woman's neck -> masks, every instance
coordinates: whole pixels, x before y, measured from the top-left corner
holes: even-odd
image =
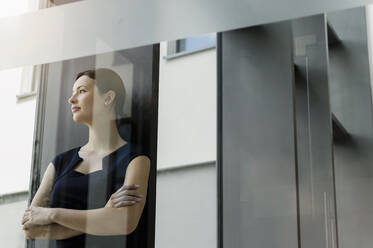
[[[88,143],[84,146],[86,150],[93,151],[104,154],[115,150],[127,143],[120,136],[117,128],[115,120],[100,120],[93,124],[88,126],[89,128],[89,139]]]

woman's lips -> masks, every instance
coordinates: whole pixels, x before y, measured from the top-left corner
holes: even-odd
[[[73,113],[79,111],[80,109],[80,107],[72,107],[71,110]]]

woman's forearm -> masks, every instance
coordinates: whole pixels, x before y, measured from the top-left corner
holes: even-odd
[[[135,230],[139,221],[145,205],[145,199],[131,206],[115,207],[115,208],[107,206],[103,208],[91,210],[79,210],[59,208],[49,208],[31,207],[24,216],[22,223],[26,228],[35,225],[43,225],[53,223],[61,225],[70,229],[89,234],[98,235],[125,235],[129,234]],[[147,195],[148,180],[150,169],[150,161],[148,157],[144,156],[138,156],[131,161],[126,170],[124,185],[130,185],[134,184],[143,186],[138,189],[138,194],[145,196]]]
[[[69,238],[82,234],[82,232],[74,230],[58,224],[54,223],[53,224],[37,226],[33,226],[26,230],[25,229],[26,236],[27,238],[34,239],[56,240],[60,240]]]
[[[82,234],[82,232],[68,228],[64,226],[54,223],[47,226],[48,233],[47,234],[47,239],[59,240],[64,239],[70,238]]]
[[[52,209],[51,221],[66,227],[72,229],[89,234],[96,235],[126,235],[132,232],[136,228],[137,222],[134,216],[137,216],[132,209],[134,207],[112,208],[107,207],[93,210],[79,210],[59,208]]]

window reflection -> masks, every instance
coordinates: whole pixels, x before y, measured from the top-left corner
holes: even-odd
[[[151,246],[150,233],[154,233],[154,226],[150,224],[154,222],[154,185],[154,178],[149,176],[156,165],[155,160],[151,159],[155,155],[156,113],[156,95],[152,94],[158,80],[152,76],[153,67],[157,67],[158,60],[153,60],[153,46],[145,47],[54,63],[47,66],[48,76],[42,84],[40,96],[49,108],[40,111],[45,117],[38,122],[39,139],[44,140],[43,145],[34,147],[37,155],[34,160],[33,173],[39,167],[43,176],[40,185],[36,179],[32,181],[31,192],[36,192],[31,197],[31,203],[24,213],[22,223],[26,237],[30,240],[35,239],[35,245],[43,248],[43,240],[50,240],[49,244],[59,247],[145,247]],[[56,73],[59,67],[64,69]]]

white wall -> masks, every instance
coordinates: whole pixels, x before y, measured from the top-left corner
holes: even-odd
[[[27,203],[25,200],[20,202],[15,202],[10,204],[0,205],[0,217],[1,221],[0,228],[0,247],[7,248],[25,248],[25,240],[22,228],[21,222],[24,211],[26,207]]]
[[[0,134],[0,155],[3,161],[2,168],[7,168],[0,175],[0,195],[19,191],[28,190],[29,180],[29,174],[31,167],[31,154],[33,134],[34,121],[35,99],[28,100],[17,103],[16,95],[19,94],[22,72],[22,68],[15,68],[13,69],[0,71],[0,90],[1,94],[0,103],[0,119],[1,123]],[[0,18],[14,15],[18,15],[36,9],[40,0],[14,0],[12,1],[0,1]]]
[[[22,72],[22,68],[0,71],[0,91],[2,95],[0,98],[0,120],[1,124],[0,133],[0,155],[2,162],[3,173],[0,174],[0,194],[10,193],[20,191],[28,190],[32,155],[32,148],[34,125],[35,103],[35,98],[21,101],[18,104],[16,96],[19,92],[21,78]]]
[[[203,166],[184,168],[179,170],[165,171],[157,175],[156,233],[155,238],[156,244],[156,248],[216,248],[217,242],[217,221],[216,176],[216,168],[214,162]]]
[[[160,68],[159,91],[158,154],[158,168],[166,168],[181,165],[198,163],[208,161],[216,160],[216,50],[213,49],[194,54],[181,57],[170,60],[165,60],[167,48],[166,42],[162,42],[160,49]]]
[[[20,93],[20,86],[23,68],[12,69],[0,71],[0,90],[1,94],[0,101],[0,138],[0,156],[2,160],[0,178],[0,195],[5,194],[28,190],[31,165],[35,107],[35,96],[18,102],[17,101],[16,95]],[[22,217],[27,205],[27,200],[23,201],[0,205],[0,247],[8,247],[21,248],[25,247],[25,241],[22,229],[21,222]],[[20,14],[35,8],[38,4],[38,0],[15,0],[11,1],[0,1],[0,18],[2,17]]]
[[[217,243],[217,202],[216,171],[215,162],[191,167],[182,167],[182,165],[198,164],[203,162],[216,160],[216,50],[212,49],[168,60],[164,59],[167,49],[167,43],[161,43],[160,52],[159,106],[158,115],[158,156],[157,167],[162,170],[157,175],[156,226],[156,232],[155,239],[157,248],[181,247],[215,248]]]
[[[9,1],[4,0],[0,1],[0,17],[4,17],[13,16],[19,15],[29,11],[37,9],[38,4],[39,0],[15,0]]]

